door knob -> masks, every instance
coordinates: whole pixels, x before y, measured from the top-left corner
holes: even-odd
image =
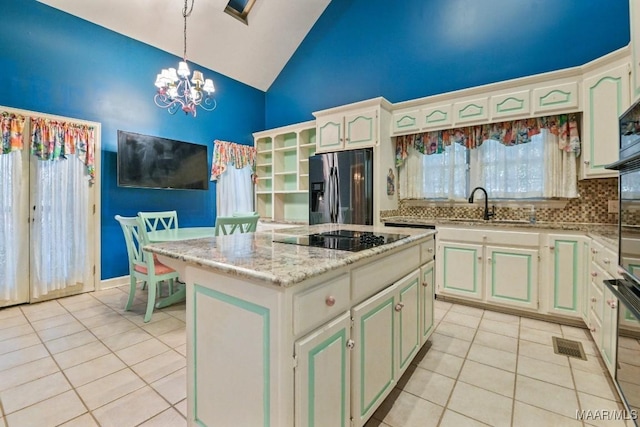
[[[328,296],[325,300],[326,305],[330,307],[334,306],[335,302],[336,302],[335,298],[332,296]]]

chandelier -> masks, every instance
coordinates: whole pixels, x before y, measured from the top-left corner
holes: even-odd
[[[191,7],[188,9],[188,0],[185,0],[182,13],[184,20],[184,42],[183,61],[179,62],[177,70],[174,68],[162,69],[161,73],[157,75],[155,85],[158,89],[154,99],[155,104],[162,108],[166,108],[170,114],[175,114],[178,110],[182,110],[187,114],[191,113],[195,118],[197,106],[207,111],[211,111],[215,109],[217,104],[212,95],[215,90],[213,83],[211,79],[204,79],[202,72],[195,70],[190,81],[189,77],[191,73],[187,64],[186,54],[187,50],[187,18],[193,10],[194,0],[191,0]]]

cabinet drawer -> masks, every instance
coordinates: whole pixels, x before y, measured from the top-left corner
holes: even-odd
[[[517,246],[526,246],[539,247],[539,233],[533,232],[507,231],[496,231],[484,229],[479,230],[464,228],[438,228],[438,239],[445,240],[458,241],[470,243],[478,243]]]
[[[592,241],[592,249],[593,259],[603,270],[607,271],[610,275],[615,276],[617,275],[617,257],[615,253],[603,245],[596,241]]]
[[[352,296],[354,303],[357,303],[381,290],[419,267],[420,263],[420,246],[416,245],[379,260],[369,263],[352,271]]]
[[[435,256],[435,239],[431,239],[426,242],[421,244],[420,249],[421,247],[421,264],[424,264],[428,262],[433,260]]]
[[[317,325],[321,324],[330,319],[347,310],[350,306],[350,283],[348,274],[344,274],[328,282],[310,289],[293,297],[293,320],[294,336],[302,333]]]
[[[595,314],[599,321],[602,322],[604,302],[603,297],[602,271],[597,267],[593,267],[592,270],[592,277],[590,285],[589,304],[591,308],[592,313]],[[594,271],[597,276],[593,276]]]

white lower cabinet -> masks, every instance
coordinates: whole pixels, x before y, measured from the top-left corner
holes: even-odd
[[[294,370],[295,394],[294,415],[296,426],[341,426],[360,427],[367,421],[395,386],[421,347],[433,331],[433,291],[434,261],[430,261],[321,327],[299,339],[294,343],[296,366]]]
[[[582,252],[586,238],[584,236],[561,234],[549,234],[547,238],[549,254],[548,270],[549,296],[549,313],[566,316],[582,318],[582,291],[584,287],[583,258]]]
[[[518,240],[524,238],[527,245],[538,242],[538,233],[500,232],[482,230],[481,236],[474,236],[471,232],[459,234],[452,233],[447,237],[477,239],[478,243],[441,240],[437,243],[437,293],[457,297],[494,304],[536,310],[538,306],[538,247],[516,247],[523,242]],[[514,246],[504,246],[512,240]]]
[[[487,246],[485,250],[487,255],[486,284],[486,301],[495,303],[532,309],[538,309],[538,250],[510,248]]]
[[[608,287],[604,286],[604,308],[603,313],[601,353],[604,362],[607,367],[609,372],[613,378],[615,378],[616,372],[617,331],[618,305],[618,300]]]
[[[431,261],[422,267],[420,271],[421,278],[420,299],[420,325],[421,345],[425,343],[432,333],[434,329],[434,303],[435,295],[434,291],[435,283],[435,261]]]
[[[420,282],[419,269],[352,309],[354,347],[352,354],[352,410],[353,426],[358,427],[364,424],[390,392],[421,346],[419,312],[420,314],[420,301],[419,294]]]
[[[345,427],[350,425],[350,360],[349,349],[351,345],[350,336],[350,313],[346,312],[325,326],[296,342],[295,347],[298,365],[295,371],[295,425],[300,426],[306,425],[310,426]]]
[[[437,269],[438,279],[438,293],[478,300],[483,300],[483,246],[479,244],[463,243],[444,241],[440,241],[437,246],[437,255],[436,262],[439,264]]]

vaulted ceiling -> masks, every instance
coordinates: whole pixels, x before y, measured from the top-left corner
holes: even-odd
[[[196,0],[192,13],[187,22],[187,56],[188,60],[264,91],[268,89],[331,0],[256,0],[246,24],[224,12],[229,0]],[[45,4],[181,57],[183,53],[183,0],[37,0]]]

